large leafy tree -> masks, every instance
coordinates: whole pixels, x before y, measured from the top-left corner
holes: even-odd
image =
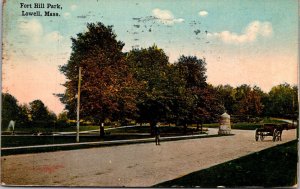
[[[218,94],[218,91],[211,85],[207,85],[206,87],[201,89],[201,88],[196,90],[195,93],[196,98],[195,102],[195,106],[193,110],[193,119],[197,124],[201,123],[201,125],[206,122],[217,122],[219,118],[219,114],[220,116],[225,110],[221,100]]]
[[[29,110],[31,118],[33,125],[38,126],[43,126],[47,127],[50,126],[54,126],[54,124],[56,120],[56,116],[52,111],[51,113],[41,100],[35,100],[29,103],[30,108],[29,109]]]
[[[21,104],[19,107],[19,116],[20,124],[23,126],[30,126],[31,123],[30,118],[30,109],[28,104]]]
[[[179,71],[180,76],[184,82],[184,93],[181,97],[183,103],[177,108],[181,109],[180,113],[178,118],[180,123],[186,127],[188,123],[201,123],[205,120],[211,118],[212,112],[210,111],[216,97],[216,93],[211,93],[213,89],[208,88],[206,81],[206,63],[204,59],[200,59],[195,56],[186,56],[182,55],[175,64],[175,65]]]
[[[135,103],[135,87],[138,86],[134,79],[128,70],[122,50],[124,43],[116,39],[116,35],[113,31],[111,26],[106,26],[101,23],[91,23],[87,25],[87,31],[83,33],[79,33],[76,38],[71,38],[72,42],[72,52],[68,63],[62,66],[59,70],[66,76],[67,81],[64,85],[66,89],[65,93],[61,95],[61,101],[66,104],[66,108],[69,112],[69,116],[75,118],[76,110],[76,100],[79,67],[82,68],[81,104],[80,114],[82,118],[92,118],[95,123],[102,125],[105,119],[118,119],[122,117],[132,115],[136,108]],[[104,136],[104,128],[100,126],[100,135]]]
[[[266,111],[267,115],[272,116],[285,117],[289,118],[293,118],[297,117],[298,107],[298,100],[297,98],[298,90],[297,86],[292,86],[286,83],[285,83],[273,87],[270,91],[268,101],[266,105]]]
[[[185,80],[186,82],[186,88],[203,88],[207,86],[206,79],[207,78],[206,73],[206,63],[204,59],[200,59],[195,56],[186,56],[182,55],[175,64],[176,64],[180,71],[180,73]]]
[[[244,84],[244,85],[239,86],[236,88],[236,92],[235,97],[237,101],[236,111],[237,113],[238,114],[246,116],[257,116],[261,115],[263,109],[263,105],[261,101],[261,90],[257,87],[252,88],[248,85]]]
[[[2,93],[2,126],[8,126],[9,121],[12,120],[17,121],[17,123],[18,125],[20,109],[17,103],[18,102],[16,98],[10,94],[8,93]]]
[[[169,83],[169,73],[170,66],[168,58],[163,50],[159,48],[155,45],[148,48],[132,49],[127,55],[127,62],[134,77],[141,85],[138,95],[137,100],[137,105],[138,109],[137,120],[140,122],[149,122],[152,128],[159,121],[164,121],[169,111],[169,107],[167,101],[170,99],[167,97],[171,95],[168,93]]]
[[[225,109],[229,114],[233,114],[234,112],[234,108],[237,103],[235,97],[235,93],[236,91],[232,86],[228,85],[219,85],[215,87],[215,88],[218,94],[218,97]]]

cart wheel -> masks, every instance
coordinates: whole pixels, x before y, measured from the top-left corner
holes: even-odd
[[[259,135],[258,130],[256,128],[255,135],[255,140],[258,141]]]

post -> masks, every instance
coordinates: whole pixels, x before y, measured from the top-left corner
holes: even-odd
[[[80,118],[80,95],[81,79],[81,67],[79,67],[79,72],[78,83],[78,87],[77,102],[77,127],[76,138],[76,142],[79,142],[79,134]]]

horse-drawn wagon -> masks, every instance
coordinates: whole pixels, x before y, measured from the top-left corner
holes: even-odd
[[[288,124],[264,124],[261,128],[257,128],[255,132],[255,140],[258,141],[260,139],[262,142],[266,136],[271,136],[273,141],[281,141],[282,132],[284,129],[288,130]]]

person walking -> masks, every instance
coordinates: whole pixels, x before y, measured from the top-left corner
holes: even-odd
[[[155,139],[156,145],[160,145],[160,135],[159,126],[157,123],[155,126]]]

